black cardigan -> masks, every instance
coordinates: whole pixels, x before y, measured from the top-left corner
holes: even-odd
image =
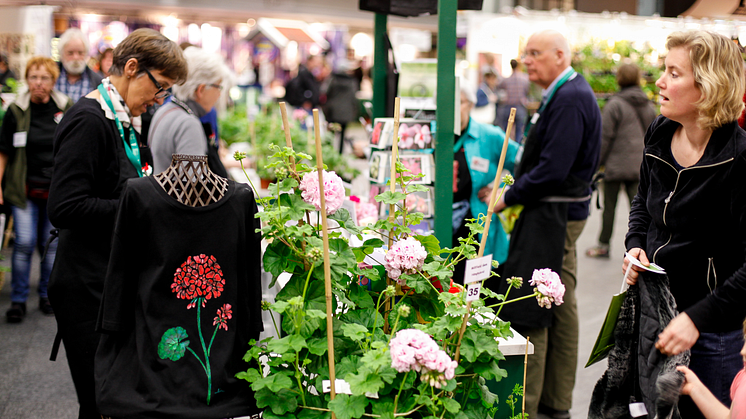
[[[746,170],[746,133],[733,122],[723,126],[714,131],[700,160],[693,166],[677,171],[671,152],[671,139],[679,124],[661,116],[648,128],[638,193],[632,204],[626,241],[626,249],[639,247],[645,250],[649,259],[666,269],[670,280],[670,287],[680,312],[686,312],[700,332],[721,332],[739,330],[746,315]]]

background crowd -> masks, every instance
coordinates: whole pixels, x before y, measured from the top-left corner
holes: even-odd
[[[547,311],[533,303],[508,305],[501,313],[521,335],[530,336],[535,348],[527,367],[526,406],[529,417],[569,419],[578,357],[577,240],[585,226],[599,174],[603,173],[603,224],[597,245],[585,251],[589,257],[611,258],[610,242],[619,192],[626,192],[631,208],[623,269],[632,288],[622,309],[631,314],[630,345],[614,348],[607,372],[594,393],[589,417],[609,417],[617,407],[635,399],[653,410],[660,395],[656,379],[671,373],[684,394],[673,417],[715,417],[732,406],[731,417],[746,418],[743,381],[746,265],[743,235],[746,231],[746,193],[743,189],[746,134],[737,122],[744,110],[744,64],[739,47],[725,37],[704,31],[671,34],[663,73],[655,83],[660,92],[660,114],[640,88],[641,70],[633,64],[620,65],[616,75],[619,91],[600,109],[588,81],[571,67],[572,53],[565,37],[557,31],[540,31],[529,37],[520,60],[511,60],[512,73],[505,78],[492,68],[484,69],[478,89],[460,86],[460,133],[454,138],[453,243],[465,235],[466,221],[486,211],[497,168],[511,108],[517,109],[504,168],[516,179],[493,209],[517,214],[514,227],[493,221],[485,254],[492,254],[501,276],[530,278],[534,268],[549,268],[560,273],[565,289],[564,302]],[[31,256],[36,248],[42,257],[38,309],[57,318],[58,344],[64,344],[83,419],[101,417],[96,401],[95,355],[102,325],[97,323],[116,210],[126,180],[160,172],[170,166],[172,154],[206,155],[210,171],[226,178],[225,156],[221,157],[215,105],[233,77],[220,56],[190,45],[183,49],[154,30],[137,29],[115,48],[102,51],[91,67],[87,40],[79,29],[69,29],[60,39],[60,63],[42,56],[29,59],[23,78],[28,88],[15,98],[4,118],[0,138],[0,204],[9,204],[14,220],[11,305],[6,314],[7,321],[19,324],[27,313]],[[363,76],[344,59],[333,68],[321,55],[310,56],[284,86],[283,99],[303,113],[321,107],[328,122],[339,124],[339,151],[344,150],[347,126],[358,119],[357,93]],[[639,384],[618,389],[609,377],[619,373]],[[0,84],[13,77],[5,57],[0,55]],[[537,106],[531,104],[529,93],[532,84],[541,90]],[[665,269],[665,276],[645,269],[652,261]],[[508,285],[496,281],[487,285],[502,294]]]

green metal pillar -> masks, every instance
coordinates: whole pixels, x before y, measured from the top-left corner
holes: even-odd
[[[375,13],[374,36],[374,60],[372,72],[373,94],[372,102],[374,118],[385,117],[386,105],[387,77],[386,68],[387,70],[388,52],[385,39],[387,31],[387,14]]]
[[[437,107],[436,116],[437,122],[435,152],[435,178],[434,233],[440,242],[441,246],[451,247],[452,233],[453,174],[452,169],[454,156],[453,149],[454,142],[455,88],[456,23],[457,19],[457,0],[439,0],[438,5],[437,72]]]

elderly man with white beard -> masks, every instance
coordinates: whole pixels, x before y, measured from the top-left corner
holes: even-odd
[[[79,99],[95,89],[101,83],[102,77],[87,66],[86,60],[88,57],[90,48],[88,40],[81,30],[77,28],[71,28],[63,33],[59,40],[58,48],[60,56],[60,76],[57,80],[55,88],[69,97],[76,103]]]

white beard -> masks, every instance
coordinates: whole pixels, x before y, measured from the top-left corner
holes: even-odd
[[[86,67],[86,64],[84,60],[72,60],[70,61],[63,62],[63,66],[68,74],[77,75],[82,74]]]

